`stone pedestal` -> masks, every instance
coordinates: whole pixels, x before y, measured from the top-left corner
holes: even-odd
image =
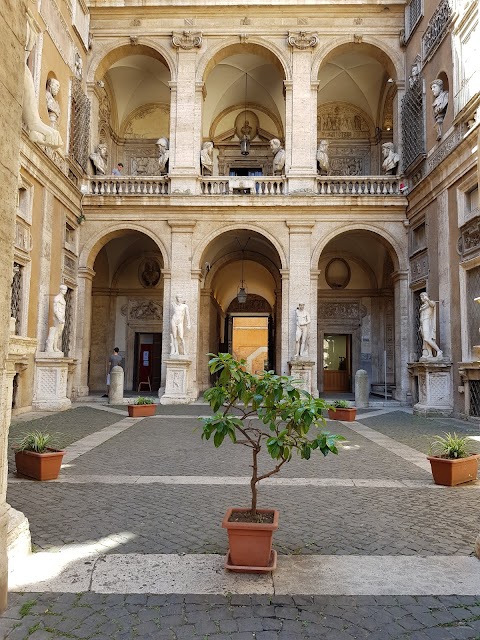
[[[290,370],[290,375],[299,380],[297,387],[304,390],[316,397],[318,395],[316,387],[313,381],[313,369],[316,362],[300,358],[295,358],[288,362]]]
[[[123,404],[124,394],[124,371],[122,367],[117,365],[113,367],[110,373],[109,400],[109,404],[114,405],[114,404],[119,405]]]
[[[409,363],[408,367],[410,374],[418,378],[418,402],[413,406],[414,414],[451,416],[453,412],[452,373],[452,362],[445,360],[426,360],[414,363]]]
[[[369,387],[368,372],[360,368],[355,375],[355,406],[358,408],[367,408],[369,405]]]
[[[68,369],[73,363],[73,359],[69,358],[59,357],[59,354],[52,354],[41,352],[35,358],[36,369],[35,373],[34,392],[32,405],[34,409],[47,410],[64,410],[71,407],[71,402],[67,395]]]
[[[166,370],[166,376],[165,393],[160,399],[160,404],[165,405],[170,405],[190,403],[197,399],[190,388],[190,370],[192,361],[189,357],[180,355],[165,360]]]
[[[27,556],[32,552],[31,545],[31,538],[29,526],[29,521],[23,513],[7,505],[8,524],[7,525],[7,553],[9,562],[12,566],[18,560]]]

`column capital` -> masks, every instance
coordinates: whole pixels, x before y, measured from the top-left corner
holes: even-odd
[[[295,53],[302,52],[308,52],[313,49],[318,45],[319,41],[318,33],[308,33],[305,31],[300,31],[298,32],[288,32],[287,41],[288,43]]]
[[[168,223],[172,230],[172,233],[192,233],[196,225],[196,221],[181,221],[167,220]]]
[[[289,229],[290,234],[311,234],[312,230],[316,223],[306,222],[290,221],[286,221],[286,224]]]
[[[92,281],[94,276],[96,275],[96,273],[92,268],[88,267],[79,267],[78,270],[78,278],[81,278]]]
[[[178,52],[183,51],[189,51],[195,48],[200,48],[202,45],[203,36],[201,32],[193,32],[189,30],[186,30],[181,33],[172,32],[172,46],[176,48]]]
[[[191,274],[192,280],[194,280],[201,281],[203,276],[202,275],[202,270],[200,269],[193,269],[191,270]]]
[[[392,278],[393,282],[395,282],[403,280],[408,280],[409,273],[408,270],[398,270],[392,273]]]

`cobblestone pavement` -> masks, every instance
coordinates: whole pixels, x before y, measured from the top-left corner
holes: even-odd
[[[195,477],[247,476],[249,457],[243,447],[229,446],[216,450],[211,443],[202,441],[195,416],[209,413],[205,404],[186,407],[159,407],[159,416],[140,421],[72,461],[61,474],[72,482],[10,482],[7,501],[29,517],[34,547],[52,551],[124,532],[132,534],[111,552],[154,554],[226,553],[227,540],[219,524],[227,505],[248,503],[248,486],[196,484]],[[302,640],[308,638],[390,640],[480,639],[480,596],[377,596],[143,595],[131,593],[106,595],[89,591],[85,593],[11,593],[9,608],[0,619],[0,638],[11,640],[38,640],[72,638],[87,640]],[[433,488],[428,472],[349,429],[347,425],[329,421],[327,429],[347,436],[347,448],[338,455],[307,462],[293,460],[281,478],[364,479],[367,486],[264,486],[260,492],[260,504],[281,508],[280,527],[275,536],[275,547],[280,554],[442,556],[471,556],[479,529],[478,509],[479,487]],[[400,410],[368,417],[373,411],[358,415],[361,423],[411,447],[425,452],[425,441],[447,429],[480,436],[478,426],[458,421],[417,418]],[[84,406],[29,422],[25,419],[11,428],[13,436],[30,428],[46,428],[63,433],[65,446],[123,419],[120,414]],[[107,476],[192,476],[191,484],[132,484],[107,482]],[[418,484],[411,487],[378,487],[379,481],[404,480]],[[78,476],[85,480],[79,485],[72,481]],[[89,481],[91,475],[106,481]]]
[[[43,640],[61,638],[71,638],[86,640],[131,640],[138,638],[149,640],[305,640],[317,639],[336,640],[366,639],[371,640],[429,640],[478,639],[480,635],[480,598],[473,596],[414,597],[410,596],[267,596],[144,595],[140,594],[105,595],[92,593],[74,594],[25,594],[13,594],[9,611],[0,620],[9,640]]]

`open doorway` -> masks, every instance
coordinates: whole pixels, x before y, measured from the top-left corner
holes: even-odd
[[[231,353],[237,359],[245,359],[247,363],[247,371],[254,374],[271,368],[271,356],[272,350],[269,339],[269,327],[270,325],[269,316],[250,316],[241,315],[237,316],[231,316]]]
[[[351,389],[351,334],[325,334],[323,342],[323,359],[324,369],[323,373],[324,379],[324,392],[349,392]]]
[[[135,333],[134,372],[133,385],[133,389],[138,392],[143,391],[158,391],[160,386],[161,366],[162,344],[162,333]]]

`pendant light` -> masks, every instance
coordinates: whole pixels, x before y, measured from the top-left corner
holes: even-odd
[[[250,138],[247,132],[249,128],[247,121],[247,81],[248,75],[246,71],[245,76],[245,85],[244,108],[244,125],[241,131],[243,135],[240,141],[240,146],[241,154],[245,156],[249,155],[250,149]]]

